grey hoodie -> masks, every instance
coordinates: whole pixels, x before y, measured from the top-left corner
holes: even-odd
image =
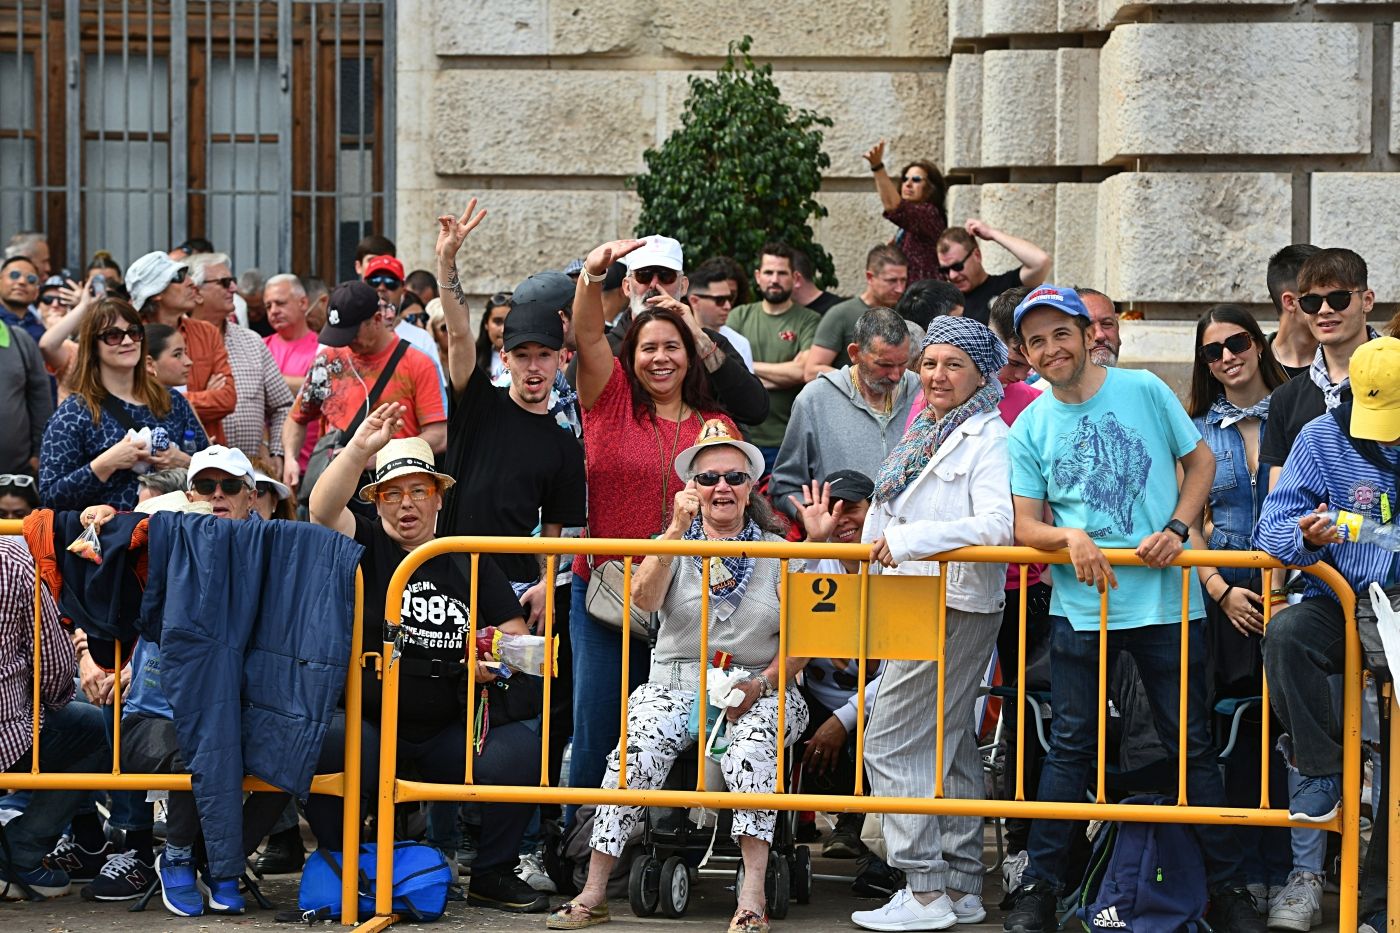
[[[826,372],[804,387],[797,396],[769,484],[769,494],[776,508],[795,518],[796,511],[787,497],[791,494],[801,499],[801,485],[843,469],[854,469],[876,480],[881,464],[903,437],[905,425],[919,385],[917,377],[907,370],[895,390],[891,413],[876,413],[853,383],[850,364],[838,370]]]

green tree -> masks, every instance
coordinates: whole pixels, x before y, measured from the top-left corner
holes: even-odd
[[[659,233],[676,237],[695,262],[716,254],[730,255],[751,270],[757,266],[760,248],[767,240],[782,240],[808,253],[815,267],[818,286],[830,288],[837,284],[831,257],[815,240],[809,219],[829,213],[814,197],[830,159],[822,150],[823,128],[833,125],[830,118],[785,104],[773,79],[771,65],[758,66],[749,55],[752,39],[748,36],[730,43],[728,57],[714,79],[693,78],[680,127],[658,148],[644,152],[648,173],[628,179],[643,202],[636,235]]]

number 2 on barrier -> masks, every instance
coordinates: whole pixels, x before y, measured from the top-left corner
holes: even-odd
[[[838,589],[837,579],[830,577],[818,577],[812,581],[812,591],[819,597],[810,610],[814,613],[834,613],[838,610],[836,604],[832,601]]]
[[[790,657],[859,657],[860,574],[833,575],[799,573],[789,574],[787,591]],[[871,575],[869,597],[868,657],[909,660],[933,660],[936,656],[938,577],[928,576]]]

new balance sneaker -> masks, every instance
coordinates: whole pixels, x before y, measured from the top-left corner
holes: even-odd
[[[1290,819],[1299,822],[1317,823],[1331,820],[1337,812],[1341,794],[1340,774],[1319,776],[1300,776],[1300,782],[1291,795],[1289,805]]]
[[[105,865],[110,855],[116,850],[110,841],[105,843],[102,848],[94,852],[83,849],[71,836],[63,835],[54,850],[44,857],[42,864],[47,868],[66,873],[71,882],[86,883],[95,879]]]
[[[467,902],[471,905],[518,913],[534,913],[547,911],[549,907],[548,895],[537,891],[515,874],[512,868],[503,865],[473,872],[468,885]]]
[[[1033,881],[1022,885],[1015,891],[1002,928],[1009,933],[1045,933],[1058,929],[1056,913],[1058,896],[1048,884]]]
[[[530,853],[520,857],[519,863],[515,870],[515,874],[535,891],[550,894],[558,893],[556,885],[545,870],[541,857],[538,853]]]
[[[84,900],[97,902],[134,900],[144,894],[157,879],[154,867],[143,862],[137,857],[134,850],[110,856],[98,875],[82,890],[81,895]]]
[[[231,915],[242,914],[246,908],[246,902],[239,889],[240,878],[212,879],[202,869],[198,874],[196,882],[199,890],[207,900],[208,909],[212,912]]]
[[[191,917],[203,915],[206,910],[202,894],[197,884],[197,876],[192,860],[172,861],[163,852],[157,858],[155,868],[160,880],[162,900],[169,911],[177,916]]]
[[[1322,916],[1321,904],[1322,884],[1320,877],[1313,873],[1304,871],[1295,871],[1290,876],[1280,896],[1269,909],[1267,923],[1269,929],[1301,931],[1307,933],[1313,925],[1321,922]]]
[[[948,896],[944,894],[927,904],[921,904],[907,886],[895,893],[887,903],[873,910],[857,911],[851,914],[852,922],[865,929],[876,931],[932,931],[948,929],[956,925],[959,919]]]
[[[982,922],[988,916],[982,901],[979,895],[969,893],[955,901],[951,901],[952,909],[956,916],[958,924],[974,924]]]
[[[70,880],[65,872],[40,865],[28,870],[17,871],[5,864],[0,864],[0,900],[26,900],[30,897],[25,887],[41,898],[51,898],[67,895],[71,889]]]
[[[1253,898],[1245,886],[1216,890],[1210,894],[1209,908],[1205,919],[1215,933],[1265,933],[1266,927],[1264,919],[1256,911]]]

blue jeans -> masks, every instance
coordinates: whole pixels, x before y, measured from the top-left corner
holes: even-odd
[[[573,736],[568,783],[570,787],[600,788],[606,769],[607,757],[617,744],[620,733],[621,634],[603,626],[586,612],[586,582],[575,577],[569,617],[569,632],[573,650]],[[650,651],[643,642],[633,641],[627,690],[628,694],[646,680],[650,669]],[[565,808],[565,825],[571,824],[577,807]]]
[[[1076,632],[1064,616],[1051,616],[1051,692],[1053,715],[1050,750],[1044,762],[1037,801],[1083,802],[1091,785],[1096,765],[1099,652],[1097,630]],[[1169,747],[1176,745],[1179,727],[1180,627],[1174,623],[1109,632],[1109,667],[1122,650],[1132,653],[1143,680],[1158,734]],[[1191,805],[1225,806],[1226,797],[1210,733],[1204,621],[1190,622],[1187,742],[1187,796]],[[1028,840],[1029,863],[1023,880],[1038,880],[1063,891],[1067,879],[1062,876],[1075,826],[1070,820],[1034,820]],[[1211,890],[1243,883],[1240,866],[1240,843],[1233,828],[1216,825],[1196,827]]]
[[[110,768],[109,753],[101,715],[97,708],[83,702],[73,701],[60,709],[47,711],[40,735],[39,767],[42,772],[59,773],[99,772]],[[45,790],[31,792],[29,803],[22,815],[13,819],[4,828],[14,866],[21,871],[35,868],[50,851],[83,803],[90,799],[91,790]],[[32,748],[7,770],[16,773],[29,771],[32,764]]]

